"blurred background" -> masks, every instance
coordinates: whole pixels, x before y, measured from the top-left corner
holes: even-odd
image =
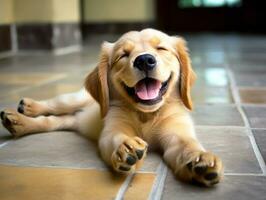
[[[111,34],[122,33],[131,30],[138,30],[147,27],[154,27],[164,31],[177,33],[184,32],[204,32],[208,31],[215,32],[264,33],[266,29],[265,23],[266,17],[265,11],[266,5],[266,1],[260,0],[157,0],[69,0],[0,0],[0,52],[2,57],[5,55],[23,50],[54,50],[67,47],[69,51],[77,49],[80,45],[94,34]]]

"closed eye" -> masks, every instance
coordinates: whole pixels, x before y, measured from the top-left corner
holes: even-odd
[[[129,53],[127,52],[125,52],[119,56],[118,55],[113,63],[114,64],[121,60],[121,59],[125,58],[129,56]]]
[[[160,46],[159,45],[156,49],[159,51],[167,51],[168,49],[164,47]]]
[[[119,56],[119,60],[123,58],[129,57],[129,52],[124,52],[123,54]]]
[[[130,56],[129,55],[129,54],[130,53],[126,52],[120,56],[120,59],[126,57]]]

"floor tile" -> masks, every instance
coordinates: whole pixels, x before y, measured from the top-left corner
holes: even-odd
[[[0,191],[1,199],[6,200],[14,200],[18,199],[25,200],[32,200],[36,199],[41,200],[60,200],[58,199],[67,200],[99,199],[98,200],[114,199],[125,178],[121,176],[119,177],[114,175],[107,171],[92,170],[70,169],[38,168],[24,167],[0,166]]]
[[[264,130],[253,130],[254,136],[257,144],[259,148],[261,154],[263,158],[265,163],[266,163],[266,129]]]
[[[265,189],[266,181],[266,177],[244,176],[225,176],[224,180],[219,184],[211,188],[207,188],[195,186],[190,185],[182,183],[174,179],[173,174],[169,173],[166,179],[162,199],[165,200],[179,199],[186,200],[215,200],[248,200],[253,199],[260,200],[264,200],[266,195],[266,187]]]
[[[194,120],[196,125],[205,125],[224,126],[244,126],[243,120],[242,120],[241,116],[235,106],[231,105],[215,105],[209,104],[211,105],[196,105],[193,111],[192,112],[192,117]]]
[[[54,166],[61,167],[84,168],[98,168],[96,169],[106,168],[105,163],[101,159],[98,153],[97,145],[78,135],[74,133],[70,132],[65,132],[55,132],[40,134],[31,135],[16,139],[11,142],[7,145],[1,148],[0,155],[0,163],[5,164],[19,165],[28,166]]]
[[[243,89],[239,89],[240,96],[241,98],[241,102],[243,103],[260,104],[266,104],[266,88],[262,89],[258,88],[254,89],[247,89],[241,88]]]
[[[128,188],[124,196],[124,200],[144,200],[148,199],[150,193],[156,176],[154,175],[156,174],[147,173],[143,173],[141,174],[136,174],[133,179]]]
[[[239,86],[243,87],[247,86],[246,87],[250,86],[251,87],[265,87],[266,85],[266,72],[239,72],[235,73],[236,84]]]
[[[162,160],[162,156],[161,156],[154,152],[148,152],[148,153],[145,159],[143,164],[139,170],[141,172],[143,171],[148,172],[156,172],[157,169],[159,165]]]
[[[41,72],[46,73],[57,72],[55,73],[69,72],[73,72],[81,70],[85,70],[89,68],[93,65],[98,61],[99,50],[100,46],[100,41],[97,46],[91,45],[82,49],[82,51],[69,54],[65,55],[57,56],[51,53],[29,54],[19,55],[15,56],[5,59],[0,59],[0,64],[1,72],[8,73],[18,73],[22,74],[29,73],[35,73],[33,72],[39,73]]]
[[[265,74],[266,72],[265,61],[262,62],[264,63],[257,64],[256,62],[256,64],[249,64],[244,61],[239,61],[236,63],[230,63],[229,65],[233,72],[236,74],[240,72],[241,74],[242,72],[249,73],[261,73]],[[265,57],[266,53],[264,56]],[[252,69],[251,66],[251,65],[252,65]]]
[[[254,128],[266,128],[266,106],[244,106],[244,110],[247,116],[251,127]]]
[[[2,126],[2,123],[0,126],[0,146],[1,148],[2,144],[8,141],[13,139],[13,138],[9,132]]]
[[[38,87],[31,89],[27,91],[23,91],[18,93],[17,96],[23,97],[27,97],[39,100],[41,100],[55,97],[55,96],[67,93],[75,92],[79,91],[82,87],[83,85],[80,83],[74,84],[68,83],[70,84],[58,83],[56,84],[51,84]]]
[[[40,134],[31,135],[14,140],[4,128],[0,128],[0,143],[8,140],[12,141],[9,144],[1,148],[0,155],[0,163],[27,166],[57,166],[62,167],[85,168],[97,168],[106,169],[107,167],[98,154],[98,149],[96,144],[72,132],[55,132]],[[153,152],[149,152],[142,166],[139,171],[142,172],[155,172],[162,159],[160,156]]]
[[[27,87],[27,85],[21,84],[9,84],[9,82],[5,83],[2,82],[0,85],[0,89],[1,93],[0,94],[0,99],[1,97],[1,96],[5,96],[12,91],[16,90],[17,91],[22,89],[23,88]]]
[[[53,83],[51,84],[47,84],[40,86],[21,91],[14,92],[4,97],[2,97],[2,100],[5,102],[11,101],[13,102],[17,102],[21,100],[24,97],[32,98],[38,100],[43,100],[55,97],[56,96],[67,93],[75,92],[79,90],[83,87],[83,84],[81,83],[72,84],[70,83]]]
[[[246,87],[266,87],[266,72],[255,72],[257,73],[251,71],[247,72],[236,72],[235,75],[236,82],[237,86]]]
[[[261,173],[261,169],[257,160],[248,136],[246,130],[243,128],[230,128],[226,127],[220,128],[209,128],[197,127],[196,130],[199,141],[204,145],[205,149],[211,151],[221,157],[223,161],[225,168],[225,173]]]
[[[233,103],[232,94],[231,96],[230,89],[226,87],[206,87],[196,86],[198,87],[194,87],[192,91],[192,98],[194,103],[199,104],[207,104],[209,103],[218,104],[222,103],[227,104],[225,103],[229,104]]]
[[[39,84],[41,83],[59,79],[65,77],[65,74],[57,74],[51,73],[53,74],[38,73],[34,73],[28,74],[30,73],[25,74],[17,73],[1,73],[0,76],[0,83],[7,83],[11,85],[13,84],[17,85],[19,84],[30,85]]]

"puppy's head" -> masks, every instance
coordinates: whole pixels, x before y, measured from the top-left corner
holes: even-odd
[[[190,94],[190,89],[195,77],[195,75],[192,69],[185,41],[179,37],[172,37],[159,31],[152,29],[145,29],[139,32],[135,31],[126,33],[114,43],[103,43],[101,51],[100,60],[98,65],[91,74],[87,77],[85,85],[87,89],[95,99],[100,103],[102,116],[105,116],[108,110],[110,97],[119,100],[124,101],[131,105],[136,109],[142,112],[153,112],[159,109],[173,93],[178,93],[177,98],[181,99],[183,103],[188,109],[192,109],[192,102]]]

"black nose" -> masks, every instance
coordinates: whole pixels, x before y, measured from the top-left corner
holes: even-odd
[[[135,60],[133,64],[135,65],[133,66],[139,69],[139,70],[146,71],[152,70],[156,65],[156,61],[155,57],[149,54],[145,54],[138,56]]]

